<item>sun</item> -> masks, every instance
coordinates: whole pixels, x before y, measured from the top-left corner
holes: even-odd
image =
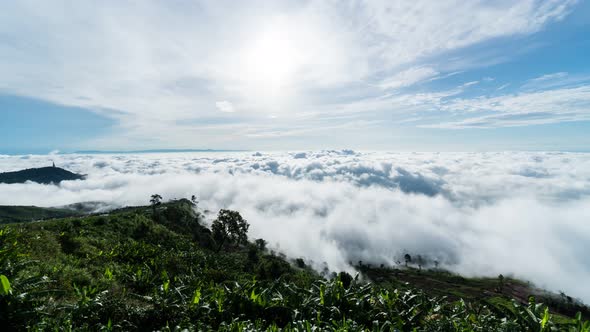
[[[301,67],[302,61],[302,54],[301,49],[297,43],[298,39],[295,31],[287,26],[280,24],[270,24],[261,31],[255,34],[243,54],[243,65],[246,73],[254,84],[270,93],[279,89],[287,88],[295,79],[298,71]]]
[[[314,28],[302,26],[301,21],[289,16],[278,16],[249,26],[244,32],[239,48],[237,48],[231,61],[235,66],[231,74],[235,78],[240,96],[247,101],[250,109],[271,114],[286,112],[293,109],[302,101],[301,97],[306,88],[310,70],[314,66],[316,59],[314,50],[317,50],[317,37],[310,33]]]

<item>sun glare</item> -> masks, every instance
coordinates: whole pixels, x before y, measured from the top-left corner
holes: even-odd
[[[245,66],[249,80],[257,86],[257,88],[264,90],[265,94],[269,97],[275,96],[292,83],[301,65],[301,53],[299,48],[296,43],[296,36],[293,30],[283,26],[274,24],[268,26],[255,36],[249,44],[244,55]]]

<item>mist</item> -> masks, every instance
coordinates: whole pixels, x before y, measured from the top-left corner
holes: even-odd
[[[395,265],[405,252],[439,261],[442,267],[469,276],[513,275],[552,291],[562,291],[590,303],[590,289],[583,280],[590,280],[590,198],[590,154],[571,153],[405,153],[360,152],[335,151],[144,154],[130,155],[80,155],[72,154],[13,156],[0,156],[0,172],[50,165],[53,160],[57,166],[88,175],[85,181],[63,181],[60,185],[22,184],[0,184],[0,205],[60,206],[85,201],[104,201],[109,208],[148,204],[150,194],[157,193],[168,199],[197,196],[199,209],[205,212],[206,222],[211,222],[219,208],[236,209],[251,223],[249,237],[266,239],[271,247],[291,257],[303,257],[319,268],[326,264],[332,270],[352,270],[349,263],[361,260],[365,263]]]

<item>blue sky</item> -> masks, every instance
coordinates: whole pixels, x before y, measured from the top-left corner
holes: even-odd
[[[149,2],[104,1],[97,8],[88,3],[21,1],[0,3],[0,153],[35,153],[94,149],[121,150],[179,148],[251,149],[260,150],[346,148],[373,150],[469,151],[476,150],[590,150],[590,3],[586,1],[383,1],[318,1],[159,1]]]

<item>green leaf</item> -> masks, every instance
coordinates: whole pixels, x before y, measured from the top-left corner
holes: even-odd
[[[545,309],[543,317],[540,324],[541,324],[542,331],[543,330],[544,330],[547,323],[548,322],[550,317],[549,312],[549,308],[547,307],[545,307]]]
[[[198,289],[196,289],[193,295],[192,303],[193,305],[197,305],[200,301],[201,296],[201,292],[200,288]]]
[[[113,274],[109,267],[107,267],[104,274],[105,276],[108,280],[112,280],[113,278]]]
[[[10,283],[8,279],[5,275],[0,275],[0,294],[3,295],[7,295],[11,293],[11,287]]]
[[[165,280],[162,285],[162,288],[165,293],[167,293],[169,289],[170,284],[170,280]]]

